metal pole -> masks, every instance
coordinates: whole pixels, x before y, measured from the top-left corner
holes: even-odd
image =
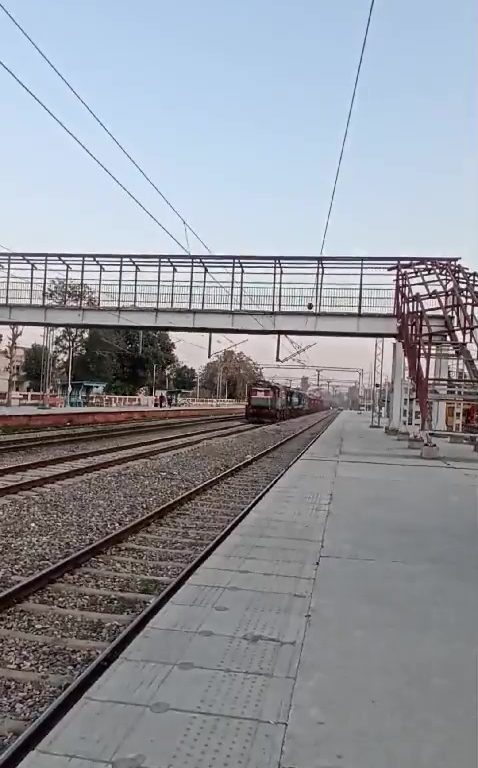
[[[69,353],[68,376],[68,389],[67,402],[67,406],[70,407],[71,389],[72,371],[73,349],[73,343],[70,337]]]
[[[153,385],[152,389],[153,389],[152,393],[153,395],[153,399],[155,396],[155,391],[156,375],[156,371],[157,365],[155,362],[153,365]]]
[[[45,366],[46,340],[47,326],[44,326],[43,331],[42,347],[41,366],[40,387],[40,391],[42,395],[42,400],[44,403],[45,393]]]
[[[384,339],[377,338],[375,341],[373,369],[373,379],[371,399],[371,427],[380,427],[381,423],[381,395],[383,376],[383,361]]]
[[[55,339],[55,331],[52,327],[50,330],[50,352],[49,356],[48,379],[48,389],[51,389],[53,364],[54,360],[53,354]]]

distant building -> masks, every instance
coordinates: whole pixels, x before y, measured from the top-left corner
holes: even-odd
[[[302,376],[300,384],[300,388],[302,392],[307,392],[309,388],[309,378],[305,376]]]
[[[25,379],[23,368],[25,359],[25,347],[18,346],[16,350],[14,364],[14,382],[13,391],[25,391],[27,383]],[[8,388],[9,370],[8,372],[9,361],[6,355],[6,348],[2,348],[0,351],[0,393],[7,393]]]

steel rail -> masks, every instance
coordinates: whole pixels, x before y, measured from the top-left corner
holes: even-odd
[[[274,445],[243,461],[162,506],[55,565],[33,576],[0,595],[0,608],[9,607],[23,598],[32,594],[95,555],[102,548],[107,548],[159,518],[163,517],[177,506],[255,462],[321,423],[323,427],[288,464],[184,570],[139,614],[132,621],[113,641],[11,745],[0,758],[0,768],[16,768],[20,763],[67,713],[72,707],[145,627],[150,621],[171,599],[192,575],[209,557],[289,469],[321,435],[337,416],[337,410],[280,441]]]
[[[31,470],[48,466],[52,464],[70,462],[104,455],[110,453],[114,453],[161,443],[167,443],[175,440],[184,439],[198,435],[206,435],[210,432],[219,432],[233,428],[235,424],[227,424],[222,427],[218,426],[186,432],[182,434],[167,435],[116,446],[103,447],[66,455],[46,458],[0,467],[0,477],[21,472],[26,472]],[[241,417],[239,416],[231,421],[241,421]],[[244,421],[236,426],[246,426],[246,422]]]
[[[47,434],[40,437],[35,434],[31,435],[26,435],[17,439],[10,439],[0,440],[0,453],[6,453],[13,451],[26,450],[37,447],[45,447],[91,440],[109,439],[111,437],[120,437],[129,435],[133,431],[138,434],[183,427],[195,424],[215,423],[219,421],[233,420],[242,417],[239,413],[229,415],[204,417],[192,417],[188,419],[168,419],[145,423],[137,420],[113,426],[99,425],[95,428],[84,431],[62,435],[57,432],[51,435]],[[65,430],[75,429],[66,427]]]
[[[24,491],[56,483],[68,479],[95,473],[101,470],[129,463],[172,451],[193,446],[216,437],[226,436],[255,429],[258,425],[241,424],[236,427],[228,425],[190,433],[189,437],[185,435],[179,435],[162,438],[154,441],[146,441],[146,445],[153,443],[153,447],[132,454],[118,455],[88,464],[70,467],[43,476],[24,479],[0,487],[0,497],[15,495]],[[55,465],[58,459],[52,458],[23,464],[0,468],[0,476],[8,476],[7,469],[13,475],[35,469]],[[59,457],[60,463],[81,461],[88,457],[82,454],[73,454],[69,457]],[[128,445],[117,448],[100,449],[100,453],[113,454],[137,447]],[[167,443],[163,446],[156,443]],[[190,438],[196,435],[197,439]],[[93,450],[92,456],[96,455]]]

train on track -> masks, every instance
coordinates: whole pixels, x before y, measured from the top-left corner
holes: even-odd
[[[326,410],[326,407],[320,395],[312,393],[308,394],[298,389],[263,380],[252,383],[248,387],[245,416],[247,421],[253,423],[270,423],[297,417],[299,416]]]

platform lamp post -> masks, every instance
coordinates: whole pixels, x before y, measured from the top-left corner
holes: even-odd
[[[153,374],[152,393],[154,399],[155,396],[156,374],[157,365],[155,362],[153,365]],[[154,400],[153,399],[153,404],[154,404]]]
[[[68,369],[68,386],[67,401],[67,405],[69,408],[71,404],[72,376],[72,371],[73,349],[73,341],[70,336],[69,350]]]

